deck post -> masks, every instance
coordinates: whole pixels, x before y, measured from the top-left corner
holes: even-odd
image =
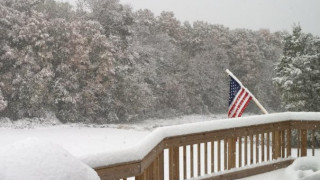
[[[235,168],[236,164],[236,142],[237,138],[229,138],[228,141],[228,169]]]
[[[301,156],[306,156],[307,154],[307,131],[306,129],[302,129],[301,132]]]
[[[159,155],[159,172],[158,170],[159,174],[159,180],[163,180],[164,178],[164,154],[163,150],[162,150]]]
[[[291,157],[291,129],[287,129],[287,135],[286,133],[287,137],[287,157]]]
[[[281,143],[280,135],[279,131],[275,130],[277,131],[272,132],[272,155],[273,159],[277,159],[280,157],[281,149],[281,145],[280,147]]]
[[[169,179],[171,180],[175,180],[179,179],[179,147],[177,146],[175,147],[173,147],[169,148]]]

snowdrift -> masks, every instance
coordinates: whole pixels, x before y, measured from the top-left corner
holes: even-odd
[[[285,177],[286,177],[292,180],[319,180],[320,178],[320,157],[303,157],[295,160],[291,165],[286,168],[285,173]]]
[[[65,150],[60,147],[60,146],[42,141],[36,138],[27,138],[27,139],[17,142],[4,148],[0,153],[0,180],[44,180],[42,179],[50,180],[98,180],[100,179],[95,171],[79,160],[74,157]]]

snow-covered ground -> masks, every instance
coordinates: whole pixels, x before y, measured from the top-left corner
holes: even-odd
[[[47,179],[74,180],[84,179],[91,180],[99,179],[94,171],[80,160],[84,157],[88,157],[103,153],[113,152],[122,150],[132,146],[143,139],[153,130],[158,127],[181,124],[225,118],[225,115],[208,115],[204,116],[200,115],[193,115],[167,119],[150,119],[137,123],[98,125],[74,124],[62,124],[53,116],[49,116],[45,118],[24,119],[16,121],[12,121],[6,118],[0,119],[0,180],[21,180],[30,179],[34,180]]]
[[[41,140],[53,143],[59,145],[76,157],[89,156],[92,154],[98,154],[102,152],[106,152],[123,149],[131,146],[145,137],[154,129],[158,127],[204,121],[209,121],[215,119],[225,118],[227,115],[192,115],[186,116],[168,119],[151,119],[132,124],[133,123],[122,124],[94,125],[78,124],[62,124],[53,118],[49,120],[38,120],[24,119],[19,121],[13,122],[7,119],[0,119],[0,150],[13,143],[28,138],[38,138]]]
[[[77,157],[103,152],[125,148],[133,144],[140,139],[147,135],[150,131],[141,131],[130,129],[101,128],[80,127],[59,126],[54,127],[45,127],[30,129],[0,129],[0,150],[6,146],[18,141],[28,138],[37,138],[43,141],[50,142],[59,145],[63,148],[68,151],[73,155]]]
[[[288,180],[283,178],[283,177],[285,170],[285,168],[281,169],[280,169],[273,171],[257,175],[248,177],[246,178],[238,179],[241,180]]]

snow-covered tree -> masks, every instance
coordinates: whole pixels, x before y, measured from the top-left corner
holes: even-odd
[[[171,37],[172,37],[174,41],[179,41],[181,38],[181,25],[180,21],[176,19],[173,12],[169,12],[163,11],[157,19],[158,21],[157,25],[158,23],[159,30],[166,33],[167,34]]]
[[[283,43],[284,47],[283,51],[283,55],[280,59],[280,62],[276,64],[275,70],[276,72],[276,76],[273,80],[281,95],[283,105],[287,110],[296,111],[320,111],[320,41],[319,37],[304,33],[299,25],[293,27],[292,34],[287,34],[284,38]]]
[[[90,10],[90,14],[88,16],[90,19],[98,21],[104,28],[107,37],[116,36],[120,37],[121,41],[121,44],[122,48],[126,48],[128,46],[127,37],[130,36],[131,32],[130,27],[132,25],[133,21],[133,14],[130,7],[129,6],[120,4],[119,0],[86,0],[87,6]]]
[[[205,22],[197,21],[192,24],[186,22],[181,24],[172,12],[162,12],[159,16],[155,16],[150,10],[140,10],[133,12],[130,7],[121,4],[119,0],[79,0],[78,6],[75,10],[67,3],[63,3],[52,0],[0,0],[0,86],[2,93],[1,98],[2,107],[6,106],[1,112],[1,116],[7,116],[15,118],[42,116],[48,111],[52,111],[62,122],[75,122],[79,121],[100,123],[111,122],[121,122],[159,116],[170,116],[180,114],[219,112],[226,110],[227,82],[227,77],[224,71],[229,68],[240,77],[244,84],[249,85],[255,94],[261,95],[268,103],[275,102],[268,94],[275,94],[268,86],[271,81],[272,64],[281,51],[278,35],[265,31],[231,30],[221,25],[213,25]]]
[[[0,91],[0,112],[4,110],[7,106],[7,101],[5,101],[3,96],[2,93],[1,88]]]
[[[104,35],[104,30],[100,23],[90,20],[71,20],[52,17],[53,19],[42,13],[37,11],[35,6],[31,6],[32,1],[16,1],[10,4],[3,3],[0,7],[0,13],[4,15],[1,21],[1,29],[0,43],[2,44],[0,52],[0,80],[3,84],[2,91],[8,105],[4,112],[7,115],[14,118],[41,116],[47,111],[54,111],[59,118],[63,121],[78,121],[103,122],[102,118],[106,116],[111,108],[104,100],[110,93],[112,87],[113,65],[117,48],[113,47],[113,42]]]
[[[75,14],[72,9],[72,5],[66,2],[61,2],[53,0],[43,0],[43,3],[38,3],[35,8],[37,11],[47,15],[48,17],[53,18],[61,18],[69,20],[72,18],[74,18]]]

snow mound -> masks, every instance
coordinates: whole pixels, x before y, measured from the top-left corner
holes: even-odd
[[[54,144],[42,141],[36,138],[29,138],[10,145],[3,149],[0,153],[0,180],[40,180],[44,179],[49,180],[98,180],[100,179],[95,171],[85,164],[79,160],[74,157],[65,150],[59,146]]]
[[[319,180],[320,178],[320,157],[303,157],[295,160],[291,165],[286,168],[285,173],[286,177],[290,177],[290,179],[295,180]]]

